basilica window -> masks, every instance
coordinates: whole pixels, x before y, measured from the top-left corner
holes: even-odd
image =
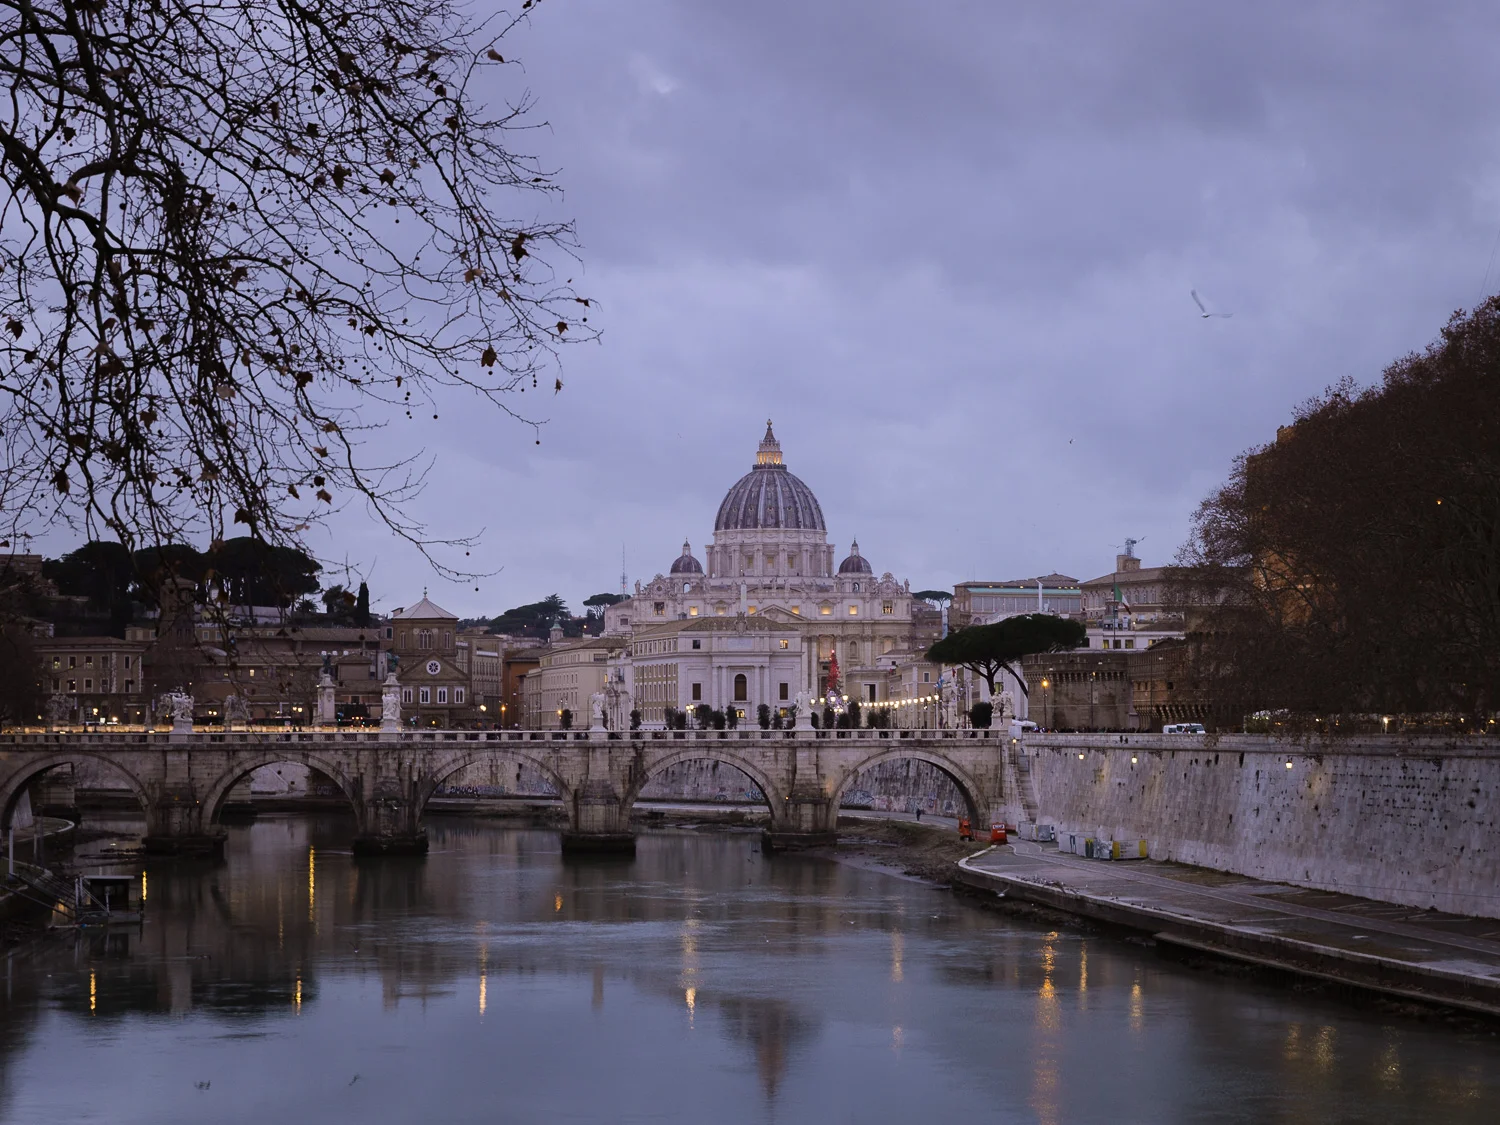
[[[401,697],[404,704],[411,704],[413,700],[413,689],[409,688],[403,688]]]
[[[852,585],[852,592],[860,592],[860,583],[855,581]]]
[[[781,682],[779,685],[779,700],[784,701],[789,700],[789,684],[785,682]]]
[[[699,607],[695,606],[690,606],[688,610],[688,615],[691,617],[696,617],[699,613]]]
[[[739,702],[748,701],[748,683],[746,675],[742,673],[735,675],[733,683],[734,701]]]
[[[757,606],[753,605],[749,605],[747,608],[747,615],[755,615],[757,612]]]
[[[694,701],[702,701],[702,684],[698,682],[691,683],[691,699]]]
[[[440,704],[446,704],[448,701],[448,689],[443,687],[437,688],[437,697],[436,702]]]
[[[432,643],[433,635],[431,630],[427,629],[417,630],[417,647],[424,650],[432,648]]]
[[[820,607],[820,615],[827,616],[832,615],[832,606],[825,604]]]
[[[715,606],[715,612],[717,616],[725,616],[727,608],[724,604],[721,603]]]
[[[691,582],[683,582],[683,592],[688,594],[691,590]]]
[[[693,639],[691,642],[691,648],[695,650],[701,649],[701,639]]]
[[[431,704],[431,689],[426,687],[419,688],[419,702],[422,704]]]
[[[665,602],[653,602],[653,614],[659,617],[664,616],[665,606]]]
[[[801,616],[801,609],[800,605],[792,605],[791,610],[792,614],[797,616]]]
[[[789,648],[789,639],[781,639],[779,643],[779,647],[784,650]]]
[[[884,601],[882,604],[882,615],[893,615],[894,610],[893,603],[889,601]]]
[[[851,604],[848,608],[848,615],[852,617],[858,615],[858,605]]]

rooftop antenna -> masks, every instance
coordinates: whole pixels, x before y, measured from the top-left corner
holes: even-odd
[[[1124,541],[1123,550],[1125,558],[1136,558],[1135,552],[1135,548],[1138,543],[1143,542],[1145,537],[1144,536],[1136,538],[1127,537]],[[1111,545],[1119,549],[1121,545]]]
[[[622,566],[620,577],[620,593],[622,597],[628,597],[625,547],[623,543],[621,552]]]

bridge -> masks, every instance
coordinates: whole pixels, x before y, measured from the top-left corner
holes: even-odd
[[[209,731],[0,734],[0,834],[8,831],[17,801],[33,781],[59,766],[97,761],[114,768],[140,803],[146,819],[146,850],[170,854],[212,854],[222,850],[225,833],[218,820],[229,793],[252,772],[268,765],[294,762],[320,771],[342,790],[356,818],[355,852],[362,854],[421,854],[428,846],[422,819],[426,804],[446,779],[466,767],[499,763],[532,767],[550,780],[566,809],[565,851],[633,851],[631,811],[645,784],[678,762],[712,760],[742,771],[760,788],[770,812],[765,844],[773,850],[820,846],[834,843],[840,802],[858,773],[883,762],[902,759],[929,762],[953,780],[976,827],[1005,817],[1004,794],[1018,790],[1015,745],[1006,732],[989,730],[733,730],[719,731],[287,731],[265,732]]]

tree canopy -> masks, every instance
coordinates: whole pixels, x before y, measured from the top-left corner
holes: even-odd
[[[455,393],[519,417],[513,392],[536,391],[561,342],[590,337],[589,304],[555,266],[573,255],[571,224],[550,217],[553,175],[514,143],[534,123],[519,64],[500,48],[538,1],[472,22],[456,0],[304,0],[296,4],[195,0],[1,0],[0,70],[9,94],[0,110],[0,494],[5,500],[0,535],[63,522],[97,539],[107,532],[130,550],[187,540],[220,541],[237,528],[276,546],[296,546],[309,526],[354,499],[426,552],[433,545],[409,510],[427,462],[392,462],[368,433],[397,419],[438,418],[437,403]]]
[[[951,591],[937,590],[925,590],[914,592],[912,597],[934,603],[939,603],[947,601],[952,601],[953,595]]]
[[[1048,614],[1025,614],[1006,618],[991,624],[971,626],[954,631],[928,648],[927,658],[933,662],[967,668],[984,678],[992,695],[996,690],[996,678],[1003,669],[1012,673],[1025,694],[1029,695],[1029,689],[1020,670],[1020,662],[1026,655],[1076,648],[1086,640],[1086,630],[1081,622]]]
[[[490,631],[494,633],[527,636],[546,640],[553,626],[562,624],[569,619],[566,603],[559,595],[553,594],[537,602],[511,608],[490,621]]]
[[[1219,703],[1316,715],[1356,712],[1462,712],[1479,716],[1500,707],[1500,385],[1500,299],[1492,298],[1469,314],[1455,314],[1431,347],[1390,365],[1379,384],[1361,389],[1348,379],[1301,406],[1274,442],[1240,456],[1227,483],[1203,502],[1195,517],[1192,538],[1182,552],[1184,595],[1201,621],[1197,673]]]

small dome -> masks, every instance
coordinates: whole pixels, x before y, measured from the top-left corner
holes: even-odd
[[[860,555],[857,540],[851,543],[851,554],[840,563],[838,570],[838,574],[874,574],[868,561]]]
[[[715,531],[775,529],[826,531],[819,504],[809,487],[785,468],[779,444],[768,421],[766,434],[760,444],[754,468],[731,487],[720,506],[715,523]]]
[[[683,545],[682,554],[671,564],[670,573],[675,575],[680,574],[700,574],[704,573],[702,564],[692,555],[689,542],[685,541]]]

